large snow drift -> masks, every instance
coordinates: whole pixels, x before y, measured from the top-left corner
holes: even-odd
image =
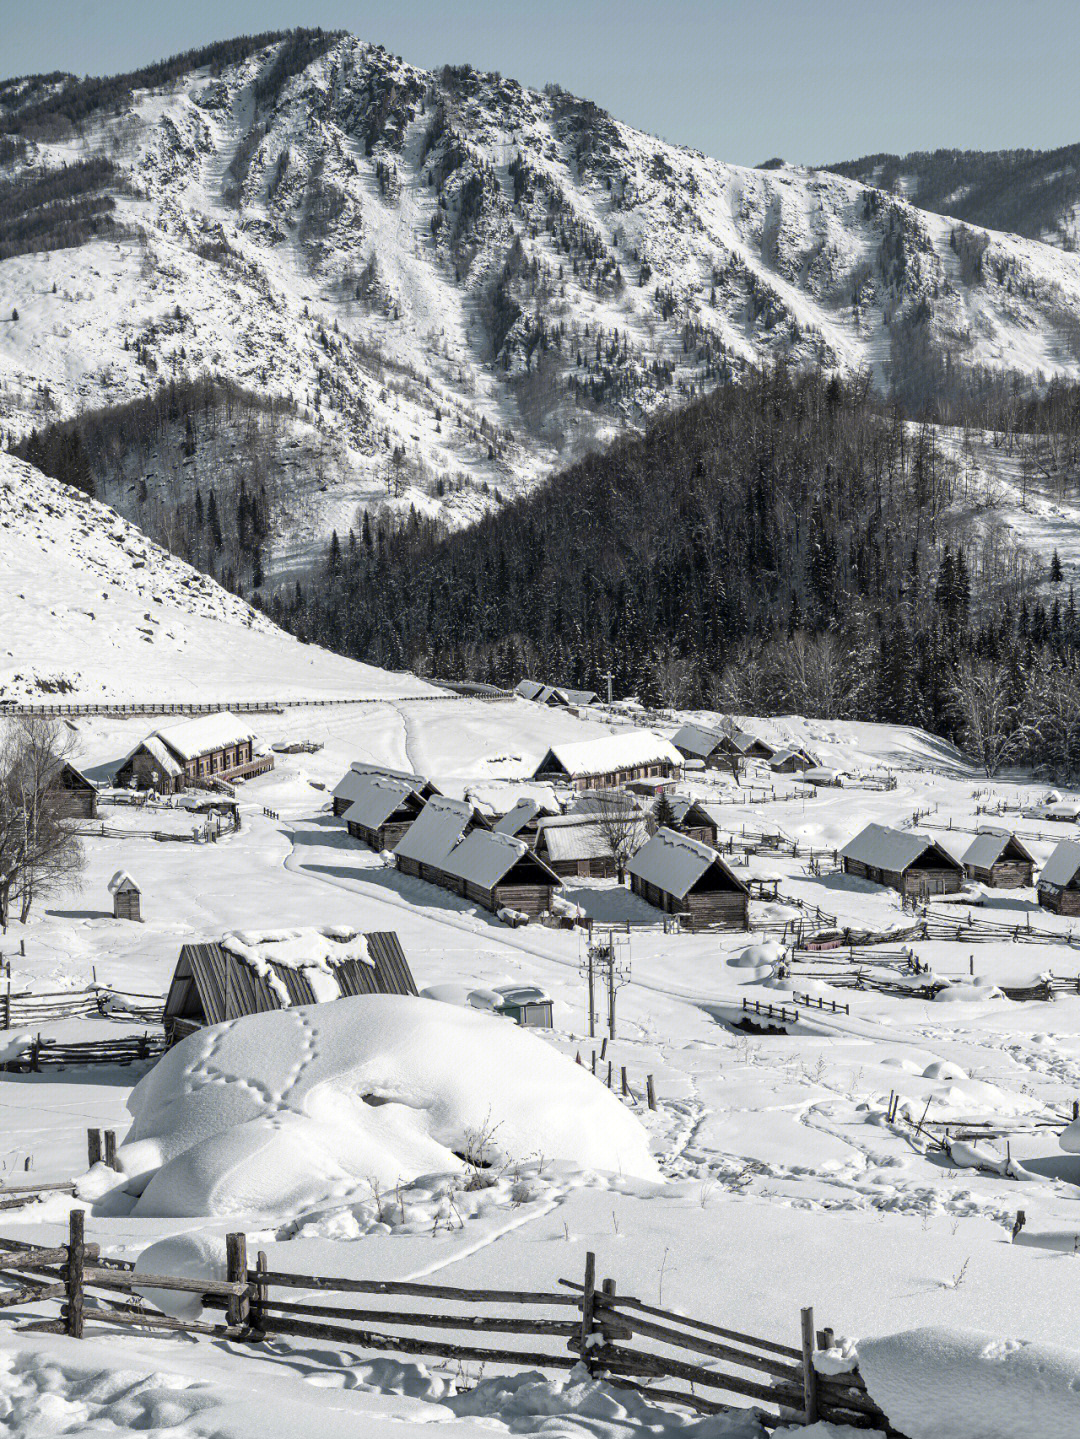
[[[171,1050],[137,1086],[128,1101],[135,1121],[118,1157],[141,1191],[135,1213],[159,1216],[226,1215],[253,1211],[281,1216],[347,1198],[373,1181],[387,1187],[426,1174],[462,1169],[464,1155],[490,1165],[542,1155],[551,1160],[655,1182],[661,1177],[640,1121],[587,1071],[559,1054],[550,1044],[501,1017],[411,996],[366,995],[241,1018],[201,1030]]]
[[[885,1412],[891,1424],[910,1439],[1072,1439],[1080,1433],[1080,1353],[1053,1346],[997,1337],[984,1332],[928,1327],[858,1343],[859,1367],[872,1397]]]

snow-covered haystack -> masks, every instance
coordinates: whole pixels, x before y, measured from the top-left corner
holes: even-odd
[[[1080,1432],[1080,1352],[1049,1345],[996,1337],[984,1332],[929,1327],[858,1343],[859,1367],[871,1395],[895,1428],[911,1439],[1071,1439]]]
[[[129,1101],[134,1121],[119,1161],[142,1191],[134,1212],[144,1215],[185,1216],[259,1212],[281,1216],[347,1198],[373,1181],[386,1185],[463,1168],[466,1157],[493,1166],[543,1153],[549,1160],[649,1181],[661,1178],[644,1126],[602,1084],[538,1037],[503,1018],[422,998],[366,994],[317,1005],[253,1015],[201,1030],[172,1049],[136,1087]]]

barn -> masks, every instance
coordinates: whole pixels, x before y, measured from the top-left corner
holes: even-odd
[[[727,735],[707,727],[693,724],[685,724],[673,737],[673,743],[685,760],[700,760],[706,768],[726,768],[730,766],[731,752]]]
[[[962,858],[966,877],[989,887],[1004,888],[1030,888],[1034,882],[1034,860],[1029,850],[1018,837],[1006,831],[984,830],[978,834]]]
[[[394,848],[398,871],[438,885],[444,885],[445,863],[450,853],[459,842],[475,828],[488,829],[488,823],[472,803],[440,795],[434,795],[428,799],[418,817]]]
[[[411,779],[398,778],[376,773],[353,776],[356,796],[344,811],[343,816],[349,834],[377,852],[393,848],[418,817],[425,803]]]
[[[367,792],[364,782],[367,776],[378,775],[387,778],[409,782],[423,801],[440,792],[435,786],[423,776],[393,769],[368,762],[359,761],[353,763],[332,792],[332,811],[335,816],[342,817],[351,804]]]
[[[1042,870],[1037,883],[1037,894],[1039,902],[1043,907],[1059,915],[1074,916],[1080,915],[1080,843],[1073,841],[1061,841],[1051,854]]]
[[[116,786],[155,790],[161,793],[173,793],[214,780],[240,780],[273,768],[273,756],[254,757],[255,736],[243,721],[229,711],[221,711],[154,731],[124,759],[115,776]]]
[[[535,772],[534,778],[568,783],[581,790],[612,787],[632,780],[657,777],[668,778],[678,772],[682,764],[682,756],[670,742],[646,729],[632,729],[588,740],[555,744],[546,752]]]
[[[183,945],[165,1003],[164,1022],[170,1044],[200,1027],[249,1014],[333,1000],[344,996],[374,993],[417,995],[416,984],[395,932],[361,933],[341,927],[264,931],[235,931],[227,934],[218,942]]]
[[[562,884],[559,876],[520,839],[475,827],[454,848],[443,863],[442,879],[436,882],[455,893],[493,912],[503,909],[512,909],[534,917],[551,910],[553,891]]]
[[[48,801],[55,815],[61,818],[96,818],[98,813],[98,792],[96,786],[69,762],[61,761],[49,782]]]
[[[961,889],[964,881],[964,866],[951,856],[931,837],[910,831],[903,831],[873,823],[868,825],[839,851],[844,872],[890,887],[910,898],[925,898],[936,894],[955,893]]]
[[[738,930],[748,929],[748,886],[735,875],[717,852],[701,842],[662,826],[629,861],[628,869],[633,892],[666,913],[683,915],[685,927],[694,931],[710,927]]]
[[[615,877],[617,871],[616,860],[608,834],[594,810],[543,819],[538,826],[535,847],[536,853],[557,875],[564,876],[603,878]],[[639,847],[647,837],[643,820],[639,826],[639,834],[633,848]]]

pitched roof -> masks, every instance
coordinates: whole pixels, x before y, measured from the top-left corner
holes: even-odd
[[[173,778],[181,776],[183,772],[182,767],[173,756],[157,734],[151,734],[138,744],[125,758],[120,767],[122,769],[133,757],[139,750],[144,749],[151,755],[166,775]]]
[[[716,816],[712,814],[704,803],[684,795],[670,795],[666,797],[678,825],[705,826],[716,827],[718,823]],[[649,808],[654,815],[659,803],[659,796]]]
[[[515,687],[514,692],[518,696],[528,700],[535,700],[549,688],[539,682],[523,678]]]
[[[569,705],[589,705],[597,702],[599,698],[598,694],[594,691],[570,689],[561,686],[556,688],[554,692],[559,696]]]
[[[155,731],[155,735],[182,761],[189,761],[217,750],[253,740],[255,736],[248,725],[230,711],[220,711]]]
[[[1003,855],[1010,845],[1016,846],[1023,858],[1033,862],[1033,857],[1019,838],[1008,831],[985,830],[980,832],[962,857],[962,863],[973,868],[986,869],[992,867]]]
[[[118,870],[110,880],[107,887],[110,895],[139,889],[129,874],[123,870]]]
[[[1046,862],[1039,877],[1039,885],[1046,884],[1064,887],[1069,885],[1080,869],[1080,843],[1073,841],[1063,840],[1056,847]]]
[[[357,783],[355,796],[343,816],[345,821],[359,824],[370,829],[379,829],[411,795],[420,803],[420,796],[411,781],[377,774],[355,775]]]
[[[716,752],[723,744],[725,737],[722,733],[701,725],[685,724],[673,737],[673,743],[681,751],[697,758],[706,758]]]
[[[732,743],[740,753],[744,753],[756,745],[760,745],[771,754],[775,752],[775,747],[758,735],[745,731],[738,731],[731,738]]]
[[[683,758],[670,742],[646,729],[631,729],[588,740],[556,743],[547,751],[536,771],[537,776],[560,768],[570,777],[587,776],[664,762],[680,767]]]
[[[517,835],[523,827],[542,813],[542,806],[538,800],[526,797],[518,800],[512,809],[495,821],[492,827],[494,832],[510,835]]]
[[[769,762],[770,766],[777,766],[792,758],[805,760],[809,764],[810,757],[799,747],[788,747],[774,752],[770,757]]]
[[[734,874],[716,851],[701,842],[661,826],[630,860],[628,867],[629,873],[680,899],[684,898],[691,888],[714,864],[718,865],[739,891],[749,893],[746,884]]]
[[[842,857],[866,864],[874,868],[894,872],[903,872],[929,849],[936,851],[948,868],[960,868],[959,863],[929,836],[912,831],[902,831],[871,822],[839,851]]]
[[[487,830],[475,829],[463,838],[447,856],[442,866],[446,873],[489,890],[502,881],[521,859],[528,857],[543,870],[553,885],[562,884],[560,880],[539,857],[535,856],[524,842],[506,834],[498,834]]]
[[[358,761],[352,763],[349,769],[332,791],[333,798],[353,801],[367,793],[366,780],[368,776],[378,776],[395,780],[408,781],[416,793],[423,799],[439,791],[424,776],[394,769],[371,762]]]
[[[466,829],[481,818],[472,804],[438,795],[428,799],[419,815],[395,847],[394,854],[419,863],[442,867],[451,851],[463,837]]]

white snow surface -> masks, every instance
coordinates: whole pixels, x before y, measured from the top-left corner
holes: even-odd
[[[934,1326],[885,1336],[858,1344],[859,1366],[871,1395],[888,1416],[891,1424],[909,1439],[1074,1439],[1080,1431],[1080,1352],[1055,1346],[999,1337],[991,1333]]]
[[[137,1214],[221,1216],[253,1211],[281,1217],[346,1197],[375,1180],[387,1187],[426,1173],[459,1171],[464,1153],[487,1162],[523,1160],[540,1152],[553,1160],[651,1182],[662,1178],[641,1123],[596,1078],[514,1023],[473,1010],[410,997],[365,994],[319,1005],[254,1015],[202,1030],[180,1042],[139,1084],[131,1095],[132,1128],[119,1156],[124,1166],[126,1146],[153,1143],[162,1160],[136,1204]]]

